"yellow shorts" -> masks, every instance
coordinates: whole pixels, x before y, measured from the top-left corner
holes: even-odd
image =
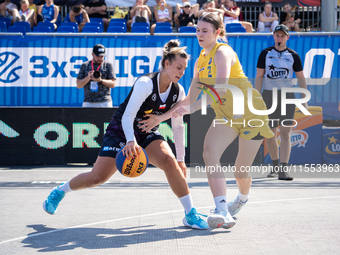
[[[270,138],[274,136],[274,134],[271,130],[268,125],[269,121],[268,115],[257,115],[251,112],[248,107],[247,90],[243,89],[242,91],[244,95],[244,115],[233,115],[233,96],[229,90],[221,99],[222,101],[222,105],[218,102],[211,105],[214,110],[216,115],[215,122],[219,122],[224,124],[234,129],[238,133],[240,137],[247,140],[256,139],[261,136],[266,138]],[[262,97],[257,90],[253,89],[252,97],[253,101],[253,105],[255,109],[260,110],[265,110],[267,109]]]

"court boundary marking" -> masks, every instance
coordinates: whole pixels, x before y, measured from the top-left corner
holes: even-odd
[[[19,240],[27,238],[35,237],[43,235],[66,230],[71,229],[78,228],[95,225],[104,223],[108,223],[117,221],[126,220],[137,218],[154,216],[157,215],[173,213],[181,212],[184,210],[182,209],[180,210],[176,210],[163,212],[147,214],[135,216],[126,217],[117,219],[114,219],[96,222],[89,223],[60,229],[57,229],[45,232],[19,237],[4,241],[0,242],[0,245]],[[340,196],[328,196],[324,197],[315,197],[284,199],[275,200],[259,201],[249,202],[249,204],[253,204],[270,203],[274,202],[295,201],[303,200],[318,199],[323,199],[340,198]],[[210,208],[213,206],[207,206],[203,207],[197,207],[197,209],[203,209]]]

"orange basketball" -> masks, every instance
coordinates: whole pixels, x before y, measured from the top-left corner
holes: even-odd
[[[119,172],[128,177],[137,177],[144,173],[148,165],[148,157],[144,149],[142,147],[141,153],[136,155],[136,157],[128,159],[123,155],[122,150],[124,147],[119,150],[119,151],[116,156],[116,165]]]

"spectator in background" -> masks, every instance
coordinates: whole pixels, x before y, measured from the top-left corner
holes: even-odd
[[[167,5],[165,0],[156,0],[157,6],[156,4],[153,8],[153,11],[155,18],[156,23],[162,23],[167,22],[171,24],[172,27],[172,6],[168,5]],[[153,36],[156,25],[156,24],[153,24],[151,27],[150,32]]]
[[[109,26],[109,22],[108,17],[107,8],[106,4],[104,0],[87,0],[85,3],[85,9],[90,19],[93,18],[102,18],[104,27],[104,31],[106,31],[107,27]]]
[[[15,22],[13,21],[20,21],[19,16],[19,14],[17,6],[13,3],[11,3],[11,0],[5,0],[4,2],[0,4],[0,17],[5,17],[10,19],[12,24]]]
[[[176,12],[174,16],[174,21],[177,27],[184,26],[180,24],[179,17],[181,16],[183,25],[185,22],[189,22],[187,23],[188,25],[191,21],[192,23],[191,18],[187,18],[191,16],[194,18],[196,19],[196,16],[193,16],[192,15],[198,12],[199,10],[199,4],[195,4],[191,6],[192,5],[186,0],[182,0],[182,3],[177,3],[175,9],[176,7]],[[187,2],[189,5],[189,7],[187,7],[187,11],[184,6],[188,6]],[[182,16],[180,15],[182,15],[182,14],[186,14]],[[186,12],[184,11],[186,10]],[[188,12],[189,10],[189,14]],[[188,21],[185,21],[186,20]]]
[[[190,2],[184,2],[183,5],[179,4],[176,4],[176,14],[174,15],[174,19],[176,24],[178,28],[184,26],[194,26],[194,23],[196,18],[195,13],[197,13],[199,9],[199,4],[195,4],[191,6]]]
[[[197,11],[195,14],[196,17],[200,17],[204,14],[210,12],[217,14],[221,17],[222,21],[223,20],[224,10],[215,8],[215,4],[214,0],[207,0],[207,2],[203,5],[201,10]]]
[[[33,18],[34,26],[38,25],[37,24],[37,7],[35,3],[34,5],[34,0],[30,0],[28,1],[29,3],[28,7],[30,10],[34,10]]]
[[[78,25],[79,32],[81,32],[86,23],[90,22],[89,19],[89,17],[82,4],[74,6],[73,6],[71,10],[67,15],[64,21],[65,22],[76,22]]]
[[[273,32],[276,26],[277,27],[279,24],[278,20],[278,16],[277,14],[272,12],[272,4],[269,2],[265,2],[264,11],[264,12],[259,14],[258,31],[261,32],[265,32],[263,31]]]
[[[246,30],[246,32],[251,33],[252,33],[253,26],[252,25],[250,22],[241,21],[240,18],[241,12],[240,8],[236,5],[235,1],[230,0],[226,0],[225,2],[225,6],[223,5],[221,5],[221,9],[225,10],[224,11],[224,24],[226,27],[226,24],[231,23],[240,23]]]
[[[92,53],[93,59],[82,64],[77,78],[77,88],[79,89],[84,88],[84,98],[83,107],[112,107],[111,88],[114,88],[116,79],[112,63],[105,61],[104,58],[106,55],[106,49],[102,44],[98,44],[93,47],[93,51]]]
[[[55,5],[53,0],[46,0],[46,2],[43,6],[39,6],[37,17],[37,23],[42,22],[49,22],[54,24],[55,29],[57,29],[57,25],[56,23],[58,18],[59,12],[59,7]]]
[[[149,18],[150,19],[152,14],[150,8],[146,5],[144,4],[143,0],[136,0],[136,4],[134,5],[130,11],[130,18],[131,18],[127,23],[127,27],[128,31],[131,31],[131,28],[134,22],[145,22],[149,24],[150,24]]]
[[[26,21],[30,23],[31,29],[35,25],[35,21],[34,17],[35,17],[34,11],[33,9],[29,9],[29,4],[28,0],[21,0],[20,2],[21,6],[19,12],[19,17],[20,21],[26,22]]]
[[[301,21],[299,13],[296,11],[297,7],[298,6],[290,7],[292,6],[288,3],[285,3],[283,7],[285,12],[281,13],[280,24],[284,24],[285,25],[288,27],[289,31],[294,31],[298,32],[300,31],[299,24]]]
[[[221,4],[219,0],[214,0],[215,4],[215,8],[220,9],[221,8]]]

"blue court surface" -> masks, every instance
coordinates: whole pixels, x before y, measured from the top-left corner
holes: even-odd
[[[0,254],[133,254],[195,254],[340,254],[340,237],[339,233],[340,219],[340,178],[296,178],[291,182],[267,178],[265,174],[253,174],[253,184],[249,201],[236,216],[238,221],[232,229],[222,229],[194,230],[186,227],[181,222],[185,214],[179,201],[172,192],[162,171],[151,167],[141,176],[136,178],[127,178],[117,172],[108,182],[98,187],[69,193],[61,203],[55,215],[49,215],[43,210],[42,205],[52,188],[78,174],[91,170],[91,166],[50,166],[0,167]],[[200,213],[208,215],[214,207],[213,199],[206,178],[194,178],[189,176],[187,179],[195,206]],[[227,193],[228,201],[234,200],[238,192],[234,178],[227,178]]]

